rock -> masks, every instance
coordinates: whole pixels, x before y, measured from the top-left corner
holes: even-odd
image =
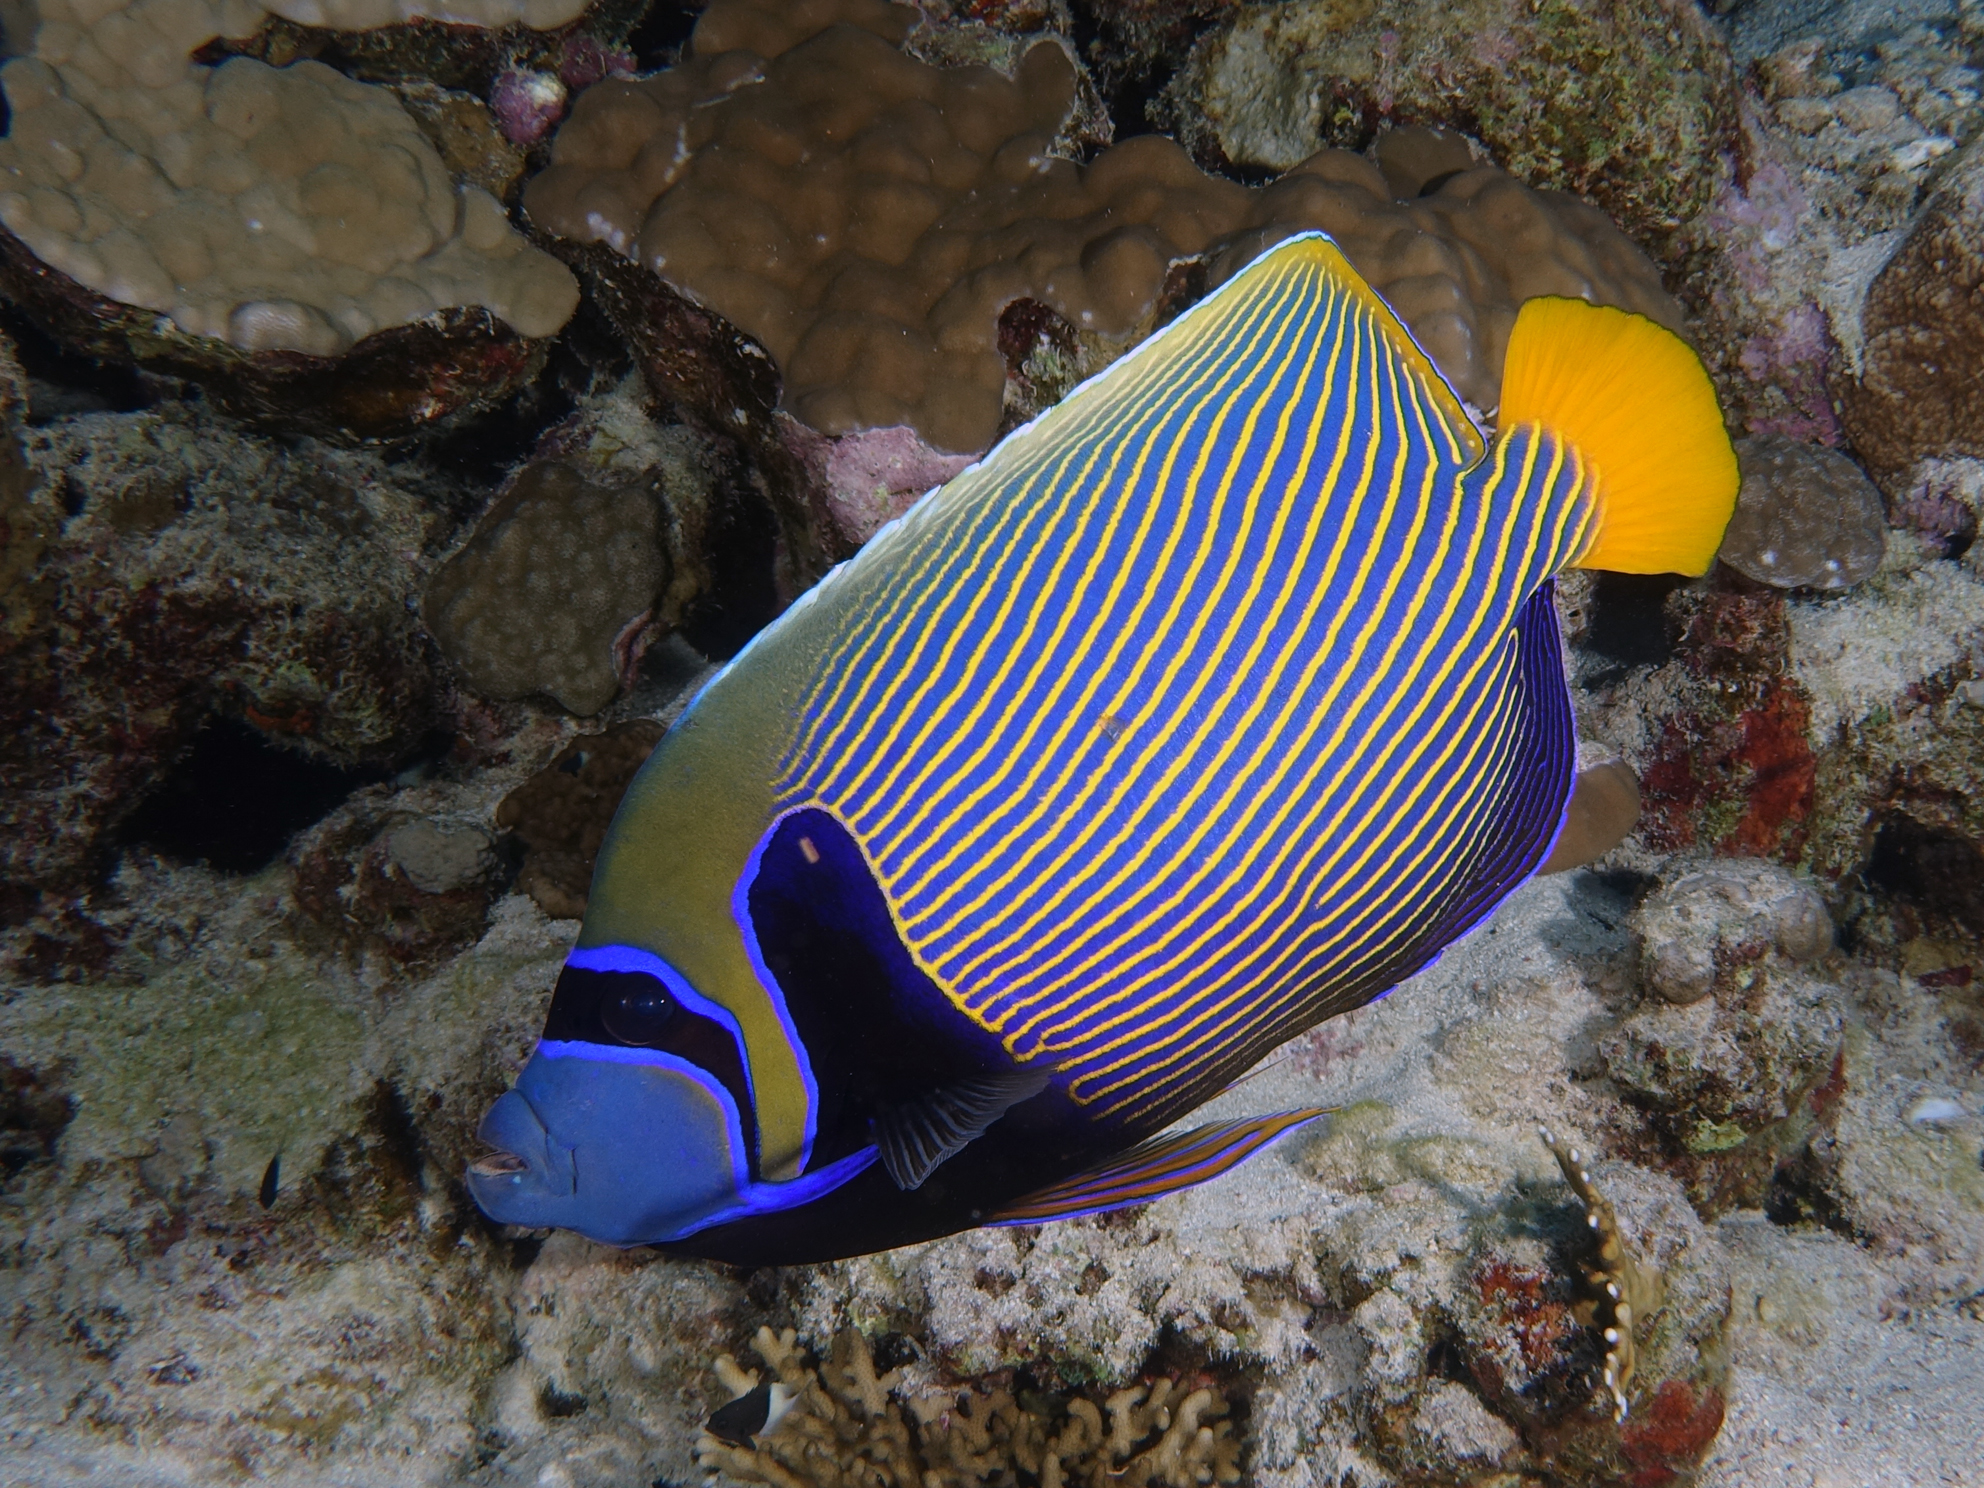
[[[1919,462],[1929,457],[1984,456],[1984,247],[1984,144],[1974,143],[1950,164],[1910,231],[1872,283],[1861,316],[1865,365],[1859,377],[1838,383],[1842,415],[1854,448],[1879,480],[1899,496],[1899,484]]]
[[[1836,451],[1768,434],[1736,442],[1743,480],[1735,512],[1717,556],[1750,578],[1782,588],[1843,589],[1863,581],[1878,569],[1885,553],[1886,515],[1880,493],[1852,461]]]
[[[231,714],[272,739],[339,766],[396,764],[417,748],[438,718],[437,689],[426,645],[406,607],[422,573],[434,516],[376,455],[286,444],[205,425],[186,405],[169,405],[146,413],[91,415],[33,429],[26,453],[38,484],[25,509],[42,554],[13,593],[34,610],[5,656],[0,748],[10,789],[1,816],[0,881],[59,891],[76,885],[96,861],[104,835],[133,809],[213,715]]]
[[[1602,8],[1479,0],[1458,7],[1429,0],[1380,7],[1323,0],[1319,3],[1238,6],[1195,45],[1189,61],[1167,88],[1166,117],[1201,162],[1222,169],[1285,171],[1325,144],[1363,150],[1386,125],[1423,124],[1449,127],[1480,140],[1499,163],[1531,184],[1575,192],[1604,208],[1629,234],[1644,241],[1661,238],[1706,206],[1718,180],[1717,156],[1734,137],[1738,107],[1734,75],[1720,41],[1696,8],[1666,0],[1643,0]]]
[[[1774,864],[1756,859],[1727,859],[1683,874],[1647,900],[1635,914],[1634,929],[1642,947],[1648,984],[1671,1003],[1692,1004],[1716,991],[1750,987],[1755,977],[1744,973],[1774,954],[1795,962],[1810,962],[1832,949],[1832,925],[1824,901],[1814,890]]]

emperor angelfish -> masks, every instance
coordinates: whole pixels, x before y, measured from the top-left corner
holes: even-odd
[[[486,1117],[470,1190],[493,1219],[748,1264],[794,1263],[875,1251],[987,1223],[1027,1222],[1139,1203],[1223,1172],[1316,1110],[1164,1133],[1280,1043],[1393,987],[1490,914],[1551,853],[1573,792],[1575,740],[1551,585],[1565,566],[1700,574],[1734,508],[1738,469],[1706,374],[1684,342],[1646,319],[1574,300],[1530,300],[1511,335],[1497,433],[1485,440],[1425,354],[1326,236],[1287,240],[882,532],[764,632],[694,701],[633,782],[600,853],[590,904],[532,1059]]]

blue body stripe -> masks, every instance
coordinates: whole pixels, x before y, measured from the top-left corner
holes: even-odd
[[[947,997],[1023,1062],[1045,1061],[1094,1116],[1151,1129],[1300,1027],[1374,996],[1475,923],[1537,866],[1561,824],[1574,752],[1547,582],[1584,547],[1595,516],[1587,471],[1538,430],[1505,431],[1488,453],[1437,375],[1325,239],[1278,248],[1164,334],[923,504],[848,570],[794,626],[820,661],[778,783],[778,806],[832,811],[867,855],[907,948]]]

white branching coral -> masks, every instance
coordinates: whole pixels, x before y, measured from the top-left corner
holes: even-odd
[[[456,188],[439,156],[392,94],[308,60],[280,70],[241,56],[211,68],[191,61],[192,52],[215,37],[250,36],[268,13],[257,0],[43,0],[31,51],[0,68],[12,125],[0,144],[0,220],[46,265],[110,299],[168,316],[181,332],[224,339],[243,349],[338,354],[375,330],[417,321],[447,306],[482,306],[526,336],[545,336],[561,328],[576,306],[578,289],[568,270],[512,229],[499,202],[477,187]],[[479,8],[507,20],[517,5],[315,4],[284,5],[293,18],[376,26],[407,11],[467,19]],[[567,17],[574,0],[525,6],[522,14]]]
[[[878,1374],[866,1341],[856,1329],[836,1336],[828,1359],[816,1370],[807,1366],[792,1329],[776,1335],[761,1327],[753,1346],[772,1374],[768,1383],[726,1354],[715,1370],[736,1403],[753,1400],[754,1422],[729,1441],[707,1433],[696,1448],[702,1466],[743,1482],[778,1488],[971,1488],[1014,1480],[1016,1469],[1046,1488],[1199,1488],[1240,1482],[1240,1448],[1225,1399],[1211,1386],[1191,1388],[1170,1377],[1123,1388],[1098,1402],[1075,1396],[1058,1412],[997,1386],[906,1396],[899,1369]]]

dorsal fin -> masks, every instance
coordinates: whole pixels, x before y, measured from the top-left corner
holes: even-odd
[[[1336,242],[1325,233],[1312,231],[1297,234],[1265,251],[1216,293],[1239,292],[1259,294],[1269,300],[1274,276],[1294,272],[1317,272],[1329,280],[1338,291],[1352,298],[1366,312],[1409,378],[1420,388],[1426,402],[1465,449],[1464,461],[1471,463],[1483,453],[1485,442],[1457,394],[1393,309],[1359,273]]]
[[[1160,1135],[1098,1166],[1005,1204],[985,1221],[991,1226],[1042,1222],[1105,1212],[1147,1203],[1222,1175],[1285,1134],[1328,1113],[1327,1108],[1306,1108],[1194,1128],[1182,1133]]]

